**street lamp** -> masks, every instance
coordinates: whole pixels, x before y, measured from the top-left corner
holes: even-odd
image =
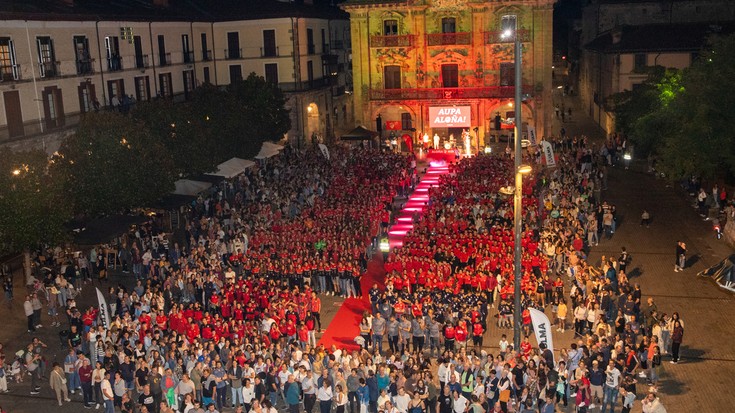
[[[516,27],[515,31],[507,29],[500,36],[505,39],[514,38],[514,54],[515,88],[514,92],[515,128],[515,176],[514,213],[514,350],[519,351],[521,340],[521,265],[521,247],[522,217],[521,213],[522,195],[522,174],[530,172],[530,167],[522,168],[521,140],[522,132],[522,119],[521,115],[522,95],[522,53],[519,34]]]

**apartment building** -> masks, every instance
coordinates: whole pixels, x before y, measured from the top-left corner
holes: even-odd
[[[197,1],[170,3],[164,0],[128,0],[89,2],[28,0],[19,6],[0,11],[0,90],[2,106],[0,113],[0,143],[16,148],[44,145],[51,152],[85,113],[128,102],[140,102],[159,97],[177,100],[187,99],[192,91],[203,83],[224,86],[253,72],[278,85],[286,94],[292,118],[292,128],[285,136],[298,146],[314,136],[325,137],[352,126],[349,67],[349,22],[347,14],[335,8],[266,0],[254,3],[230,1],[215,2]]]

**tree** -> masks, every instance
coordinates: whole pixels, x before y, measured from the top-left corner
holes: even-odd
[[[289,111],[285,109],[285,98],[281,90],[274,84],[267,81],[262,77],[252,73],[242,81],[233,83],[229,87],[229,91],[233,93],[244,123],[248,126],[241,131],[245,132],[239,143],[239,154],[244,157],[251,157],[255,155],[264,141],[273,141],[280,140],[291,127]]]
[[[71,212],[69,200],[64,197],[62,175],[52,175],[52,162],[42,150],[26,152],[4,152],[0,160],[0,208],[3,212],[0,216],[0,254],[23,252],[26,281],[30,276],[30,249],[34,249],[44,244],[56,245],[65,239],[64,222],[69,219]]]
[[[693,174],[713,178],[726,174],[733,175],[735,171],[735,95],[730,93],[735,75],[735,34],[725,37],[713,38],[692,66],[682,72],[668,71],[659,79],[650,82],[641,93],[631,92],[626,100],[624,94],[618,97],[619,106],[615,106],[620,128],[628,128],[635,144],[659,157],[658,168],[672,179],[683,178]]]
[[[174,168],[171,155],[142,122],[114,112],[89,113],[80,125],[77,131],[64,142],[59,150],[61,167],[67,176],[66,187],[67,192],[74,201],[74,207],[77,212],[91,215],[118,212],[131,208],[148,205],[173,190]]]
[[[220,156],[216,150],[216,140],[212,138],[210,123],[205,116],[200,116],[197,109],[190,102],[175,104],[170,99],[156,99],[156,100],[139,104],[132,113],[133,118],[144,123],[156,140],[162,144],[170,155],[173,162],[173,174],[177,176],[196,175],[212,171],[215,165],[221,161]]]

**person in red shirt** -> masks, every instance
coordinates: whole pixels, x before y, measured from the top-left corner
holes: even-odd
[[[472,329],[473,343],[475,347],[481,349],[483,344],[483,339],[485,328],[478,318],[473,324]]]
[[[468,336],[468,332],[466,327],[466,323],[464,321],[460,321],[456,328],[456,340],[460,348],[466,348]]]
[[[444,329],[445,351],[454,351],[455,347],[456,333],[456,327],[452,324],[447,324]]]

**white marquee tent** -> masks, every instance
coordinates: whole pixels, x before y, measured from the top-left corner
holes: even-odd
[[[247,169],[256,164],[253,161],[241,159],[241,158],[234,157],[218,165],[216,171],[211,173],[206,173],[209,175],[220,176],[229,179],[234,177],[242,173]]]

